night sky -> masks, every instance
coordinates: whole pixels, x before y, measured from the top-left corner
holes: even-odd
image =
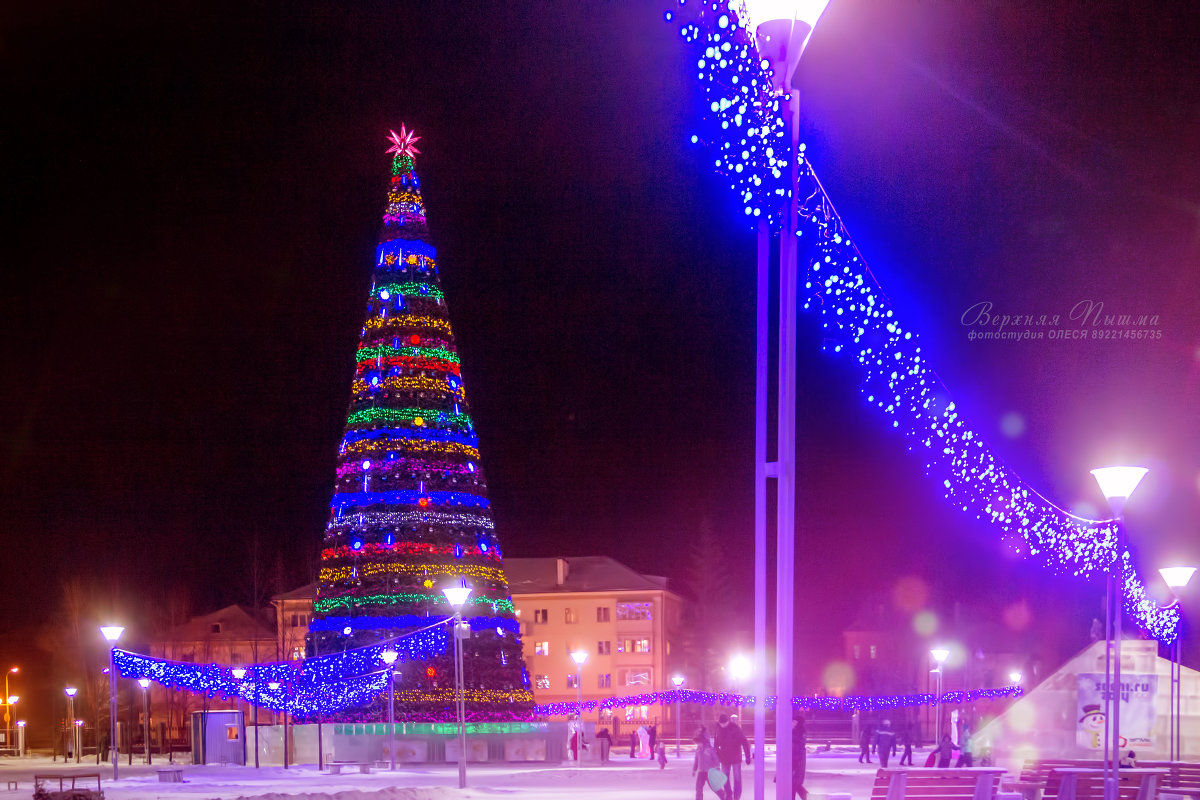
[[[248,600],[247,554],[254,539],[292,587],[309,576],[324,527],[390,165],[384,136],[403,121],[422,137],[416,159],[502,542],[508,556],[611,555],[640,570],[684,580],[687,551],[704,525],[722,536],[750,619],[755,241],[735,199],[688,138],[699,126],[693,72],[661,3],[477,3],[28,3],[2,12],[4,282],[0,282],[0,534],[3,538],[0,659],[28,662],[38,629],[57,624],[61,580],[75,574],[101,582],[134,628],[175,582],[189,588],[197,611]],[[1200,561],[1200,58],[1200,16],[1189,3],[833,1],[802,64],[807,145],[820,176],[872,268],[969,419],[1006,461],[1051,499],[1086,516],[1101,514],[1090,467],[1129,460],[1153,468],[1128,510],[1130,534],[1143,575],[1172,560]],[[810,670],[838,651],[837,633],[906,575],[925,580],[939,609],[959,600],[985,619],[1026,600],[1034,612],[1025,643],[1052,633],[1069,647],[1083,645],[1103,589],[1011,561],[993,530],[951,510],[882,416],[864,402],[846,358],[821,354],[815,320],[804,319],[800,360],[799,623]],[[1106,313],[1158,315],[1161,340],[971,342],[963,312],[984,301],[1003,314],[1067,314],[1078,301],[1100,301]]]

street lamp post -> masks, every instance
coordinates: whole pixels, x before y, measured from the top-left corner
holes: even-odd
[[[14,716],[12,713],[12,704],[16,701],[10,700],[9,689],[9,675],[19,673],[19,666],[12,666],[5,674],[5,688],[4,695],[6,702],[4,719],[5,727],[5,743],[6,747],[11,747],[12,743],[11,739],[12,729],[10,723]]]
[[[24,757],[25,753],[25,734],[26,722],[23,720],[17,720],[16,722],[17,738],[17,753],[18,757]]]
[[[388,678],[388,722],[389,738],[390,770],[394,771],[396,767],[395,750],[394,709],[394,675],[393,666],[399,656],[395,650],[386,650],[380,656],[387,666],[389,674]]]
[[[80,757],[77,739],[77,728],[74,723],[73,703],[77,690],[75,687],[66,687],[65,692],[68,704],[68,717],[67,722],[70,727],[68,729],[70,737],[71,748],[74,752],[76,763],[80,763]]]
[[[570,656],[577,668],[576,681],[577,694],[576,715],[576,727],[577,747],[576,751],[577,767],[582,766],[583,745],[582,694],[582,667],[588,656],[588,652],[581,650],[572,651]]]
[[[151,762],[150,740],[150,713],[149,692],[150,680],[146,678],[140,678],[138,683],[142,690],[143,698],[143,718],[144,746],[145,763],[150,766]]]
[[[942,648],[935,648],[930,650],[931,656],[937,665],[934,671],[937,675],[936,679],[935,722],[934,747],[940,746],[941,738],[942,703],[944,664],[950,654],[949,650]]]
[[[1181,652],[1181,633],[1178,633],[1173,644],[1171,663],[1169,727],[1170,761],[1182,760],[1181,733],[1181,681],[1182,675]],[[1181,593],[1190,581],[1197,567],[1168,567],[1158,570],[1174,596],[1172,606],[1179,604]]]
[[[671,679],[676,691],[676,757],[678,760],[681,756],[681,728],[682,724],[681,707],[681,688],[685,681],[684,675],[676,674]]]
[[[457,713],[459,730],[459,751],[458,766],[459,788],[466,788],[466,751],[465,728],[465,701],[463,683],[462,647],[461,642],[462,608],[471,593],[471,588],[467,586],[464,580],[460,586],[443,588],[443,592],[455,613],[453,632],[455,667],[455,686]]]
[[[117,691],[115,657],[116,644],[125,629],[121,626],[103,626],[99,629],[104,637],[110,644],[110,664],[109,668],[110,678],[110,754],[113,768],[113,781],[118,779],[117,709]]]
[[[757,709],[764,709],[767,692],[767,479],[774,476],[777,485],[776,608],[776,729],[777,774],[792,774],[790,699],[793,687],[794,629],[796,391],[797,276],[798,182],[799,101],[791,82],[807,41],[830,0],[746,0],[749,28],[754,34],[760,56],[772,63],[775,93],[783,97],[790,125],[790,198],[780,241],[778,354],[777,445],[776,462],[767,463],[769,298],[771,293],[769,262],[770,233],[765,220],[759,224],[757,264],[755,474],[755,692]],[[755,800],[765,799],[765,713],[754,714]],[[791,780],[776,781],[776,796],[792,798]]]
[[[1121,745],[1120,740],[1121,652],[1124,593],[1123,576],[1120,572],[1125,546],[1123,512],[1126,502],[1148,471],[1141,467],[1115,466],[1091,470],[1115,517],[1117,533],[1113,563],[1108,572],[1108,593],[1111,604],[1111,643],[1106,654],[1106,706],[1111,706],[1111,715],[1106,712],[1106,720],[1111,720],[1111,742],[1105,769],[1105,800],[1118,800],[1118,781]]]

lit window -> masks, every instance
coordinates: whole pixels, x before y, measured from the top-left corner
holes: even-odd
[[[611,673],[605,673],[598,675],[598,688],[602,689],[611,688]]]
[[[853,659],[858,660],[861,658],[861,646],[856,644],[852,647],[853,653]]]
[[[618,620],[650,620],[653,618],[652,609],[653,604],[650,602],[639,602],[635,603],[618,603],[616,607],[617,617]]]
[[[650,676],[650,670],[647,668],[638,668],[634,669],[624,670],[620,673],[622,685],[627,686],[649,685],[651,683]]]
[[[578,617],[574,609],[569,608],[565,610],[565,622],[568,624],[573,624],[578,622]]]
[[[535,675],[535,688],[540,689],[550,689],[550,683],[548,675]]]
[[[869,648],[869,655],[870,659],[876,659],[877,655],[877,649],[876,645],[872,644]]]
[[[543,655],[541,656],[549,655],[549,642],[547,641],[535,642],[535,655]]]
[[[572,674],[567,676],[566,682],[567,688],[579,688],[579,674]]]
[[[611,641],[599,641],[597,644],[597,655],[611,655]]]

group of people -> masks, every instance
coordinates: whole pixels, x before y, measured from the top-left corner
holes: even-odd
[[[747,765],[752,764],[752,754],[749,742],[736,717],[721,714],[713,738],[710,742],[707,729],[702,725],[694,739],[697,745],[692,771],[695,781],[696,800],[703,800],[705,784],[722,800],[739,800],[742,792],[742,761]],[[806,731],[803,716],[795,715],[792,724],[792,795],[805,800],[808,794],[803,785],[806,768]]]
[[[899,765],[913,765],[912,756],[914,737],[911,723],[906,725],[898,732],[892,729],[890,720],[884,720],[877,730],[871,725],[864,725],[860,733],[859,742],[860,748],[859,763],[872,763],[869,755],[873,752],[878,754],[880,766],[886,768],[889,762],[889,758],[902,748]]]

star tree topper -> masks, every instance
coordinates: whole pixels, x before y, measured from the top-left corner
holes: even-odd
[[[411,157],[416,155],[420,152],[413,144],[422,137],[415,136],[415,131],[407,131],[403,123],[399,134],[392,130],[387,140],[394,144],[385,152],[389,154],[395,153],[397,156],[404,155]]]

